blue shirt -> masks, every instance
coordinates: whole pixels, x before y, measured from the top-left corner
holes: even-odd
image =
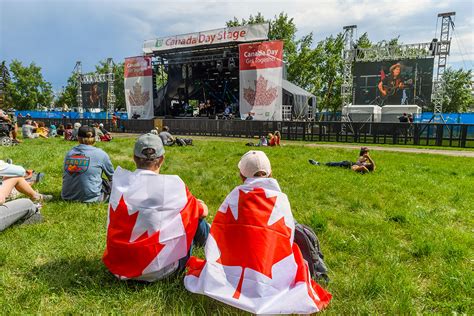
[[[108,155],[101,149],[88,145],[80,144],[69,151],[66,156],[64,161],[62,193],[63,200],[72,200],[86,202],[94,202],[101,201],[102,195],[102,172],[104,172],[108,179],[111,179],[114,172],[113,166]]]

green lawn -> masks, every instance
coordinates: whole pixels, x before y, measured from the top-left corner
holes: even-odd
[[[331,278],[328,288],[334,298],[325,314],[341,314],[464,313],[471,314],[474,310],[473,240],[474,208],[474,162],[472,158],[451,157],[435,155],[382,152],[371,152],[377,164],[377,173],[362,176],[345,169],[312,166],[306,161],[311,158],[321,161],[354,160],[357,153],[352,150],[333,148],[311,148],[296,144],[279,148],[264,148],[272,162],[274,175],[289,198],[295,219],[313,227],[320,237]],[[105,244],[107,205],[68,203],[60,201],[62,163],[64,155],[73,144],[57,139],[27,141],[13,148],[0,148],[0,159],[12,158],[16,164],[46,172],[47,177],[37,188],[42,192],[53,194],[56,199],[43,207],[45,222],[37,225],[12,227],[0,234],[0,314],[103,313],[178,314],[237,314],[238,310],[186,291],[181,278],[150,284],[118,282],[103,266],[101,259]],[[239,159],[249,148],[238,142],[196,140],[194,147],[168,149],[163,173],[180,175],[195,195],[207,203],[213,216],[226,195],[240,181],[236,165]],[[98,145],[109,153],[115,166],[133,169],[132,156],[133,139],[117,139],[111,143]]]

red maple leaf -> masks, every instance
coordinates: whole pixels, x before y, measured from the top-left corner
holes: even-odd
[[[128,98],[131,105],[132,106],[143,106],[148,102],[150,98],[149,95],[149,91],[145,90],[144,92],[142,86],[138,81],[137,81],[132,88],[129,94]]]
[[[237,220],[235,220],[229,207],[225,213],[218,212],[212,224],[211,233],[217,243],[221,253],[220,257],[217,262],[227,266],[242,266],[242,270],[239,282],[233,297],[239,299],[241,291],[245,269],[248,268],[261,273],[272,279],[272,268],[274,264],[285,258],[292,253],[292,248],[290,242],[291,230],[285,223],[283,217],[273,224],[268,226],[269,219],[273,211],[276,200],[276,197],[267,198],[264,189],[258,188],[246,193],[239,191],[238,212]]]
[[[139,212],[129,215],[127,206],[122,196],[115,210],[110,206],[108,231],[107,236],[107,246],[103,258],[104,262],[111,272],[117,275],[129,278],[137,277],[142,275],[143,271],[160,252],[165,246],[159,243],[159,230],[149,236],[147,230],[134,241],[130,241],[132,232],[135,226]]]
[[[248,88],[244,88],[244,98],[250,105],[255,106],[255,105],[260,106],[267,106],[273,103],[278,96],[278,92],[276,87],[269,88],[267,89],[268,84],[268,80],[266,80],[261,74],[258,79],[259,80],[254,80],[255,84],[255,90],[250,87]]]

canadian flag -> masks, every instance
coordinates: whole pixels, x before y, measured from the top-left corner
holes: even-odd
[[[258,314],[298,314],[318,312],[328,304],[332,296],[311,279],[308,267],[297,245],[293,243],[295,225],[287,195],[282,193],[276,180],[271,178],[246,179],[244,184],[236,188],[228,195],[215,216],[205,250],[206,261],[193,257],[188,262],[188,271],[184,281],[186,287],[189,291],[207,295],[215,299],[246,311]]]
[[[134,173],[118,167],[114,174],[108,214],[107,233],[107,244],[103,257],[103,261],[109,270],[120,279],[135,279],[147,281],[155,281],[175,271],[179,260],[187,255],[198,225],[198,220],[203,211],[202,206],[189,191],[182,180],[178,176],[157,174],[151,171],[137,169]]]

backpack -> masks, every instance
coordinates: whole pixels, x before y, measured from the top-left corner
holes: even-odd
[[[329,282],[329,278],[327,274],[328,270],[323,260],[324,256],[321,250],[319,241],[317,236],[313,230],[309,226],[299,223],[295,223],[295,228],[294,241],[299,247],[302,253],[303,257],[308,263],[308,265],[312,278],[316,280],[321,279],[325,281],[325,282]]]

